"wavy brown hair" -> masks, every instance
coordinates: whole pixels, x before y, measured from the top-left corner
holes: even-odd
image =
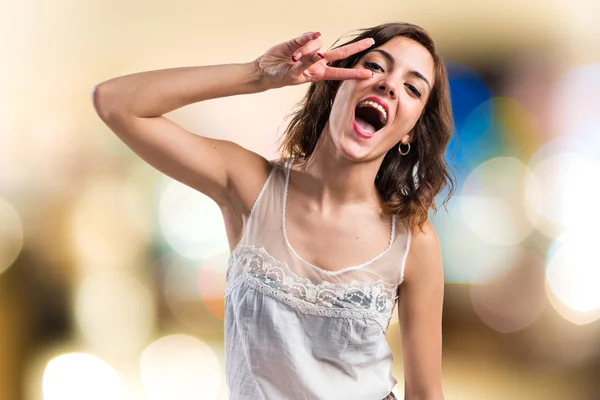
[[[417,42],[427,49],[433,58],[435,74],[434,85],[423,111],[412,131],[411,149],[408,155],[401,156],[396,146],[389,150],[385,155],[375,180],[376,187],[383,201],[383,211],[387,214],[396,214],[402,218],[407,218],[411,227],[422,227],[427,220],[429,208],[437,212],[435,197],[447,187],[449,192],[441,204],[445,206],[455,190],[455,183],[444,156],[453,132],[453,124],[447,72],[441,57],[437,54],[433,40],[423,28],[409,23],[388,23],[360,30],[348,41],[333,47],[335,48],[367,38],[372,38],[376,41],[373,47],[343,59],[328,63],[331,67],[350,68],[355,66],[363,55],[374,48],[382,45],[395,37],[407,37]],[[283,135],[279,146],[282,157],[300,157],[308,159],[312,154],[329,117],[334,99],[341,82],[328,80],[311,83],[306,94],[292,114],[290,123]]]

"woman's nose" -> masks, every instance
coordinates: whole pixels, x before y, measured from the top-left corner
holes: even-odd
[[[396,95],[396,90],[394,86],[390,82],[386,81],[381,81],[378,86],[378,90],[379,90],[387,94],[393,99]]]

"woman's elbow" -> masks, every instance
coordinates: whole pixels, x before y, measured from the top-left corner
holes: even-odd
[[[110,91],[104,82],[94,86],[91,93],[91,97],[93,106],[95,111],[99,117],[103,120],[107,120],[114,111],[111,107],[110,95]]]
[[[122,97],[114,86],[111,81],[107,81],[98,84],[93,87],[91,94],[93,107],[99,117],[106,122],[122,114],[123,114],[123,106],[124,106]]]

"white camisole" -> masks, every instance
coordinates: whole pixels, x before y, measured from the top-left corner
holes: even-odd
[[[230,256],[226,280],[225,303],[226,378],[230,400],[310,400],[381,400],[389,394],[397,382],[391,373],[393,357],[385,338],[386,332],[397,297],[397,290],[404,277],[404,267],[410,246],[410,231],[393,217],[389,245],[383,252],[365,263],[335,271],[324,270],[303,260],[290,245],[285,232],[285,211],[291,162],[281,163],[276,162],[253,206],[245,225],[242,238]]]

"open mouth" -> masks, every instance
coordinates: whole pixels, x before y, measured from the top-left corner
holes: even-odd
[[[387,111],[383,106],[372,100],[363,100],[356,106],[355,113],[355,120],[357,125],[364,133],[372,135],[383,128],[387,122]]]

